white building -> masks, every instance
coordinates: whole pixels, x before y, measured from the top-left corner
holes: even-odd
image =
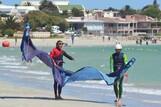
[[[99,20],[90,20],[86,19],[88,20],[84,20],[84,27],[86,27],[88,31],[89,32],[98,34],[103,33],[104,33],[104,25],[103,21]]]
[[[80,17],[70,17],[72,18],[68,18],[65,20],[71,24],[69,25],[73,25],[71,26],[75,27],[76,30],[80,29],[84,27],[88,29],[87,30],[89,33],[98,34],[104,33],[104,21],[100,20],[90,19],[84,19]]]
[[[115,17],[119,17],[120,15],[118,11],[104,11],[104,17],[108,17],[112,18]]]
[[[30,3],[30,4],[35,6],[39,6],[40,4],[43,0],[21,0],[21,5],[26,5],[24,4]],[[48,0],[51,1],[53,4],[58,5],[68,5],[69,4],[69,0]]]
[[[3,14],[14,15],[18,13],[19,14],[25,14],[29,12],[30,11],[36,11],[37,10],[36,7],[32,6],[20,6],[14,7],[16,6],[2,5],[1,3],[0,8],[0,14]]]

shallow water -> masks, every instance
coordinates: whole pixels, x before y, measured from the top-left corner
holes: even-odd
[[[161,106],[160,100],[161,98],[161,62],[160,64],[161,56],[161,46],[157,45],[151,46],[128,46],[124,47],[123,51],[128,55],[129,59],[133,57],[136,57],[136,62],[133,67],[129,69],[129,75],[128,82],[124,84],[124,99],[126,104],[130,104],[135,103],[140,104],[140,107],[147,105],[146,107],[152,107],[148,105],[152,105],[156,107]],[[51,74],[51,70],[47,66],[43,64],[36,58],[34,59],[32,63],[26,63],[21,61],[21,54],[19,48],[2,48],[1,46],[0,51],[0,81],[7,81],[10,83],[27,87],[41,88],[42,89],[52,90],[53,79]],[[109,73],[109,59],[110,55],[114,52],[113,47],[97,46],[92,47],[65,47],[64,49],[76,59],[74,61],[70,61],[64,58],[66,63],[64,64],[64,68],[75,71],[80,68],[86,66],[92,66],[106,73]],[[107,87],[103,81],[87,81],[83,82],[78,82],[67,85],[64,89],[63,93],[66,95],[70,95],[84,99],[90,100],[94,100],[102,102],[113,103],[114,95],[112,87]],[[39,47],[41,49],[48,52],[53,48],[51,47],[45,48]],[[139,99],[136,95],[142,96]],[[132,103],[129,99],[135,100]],[[81,92],[85,94],[77,94]]]

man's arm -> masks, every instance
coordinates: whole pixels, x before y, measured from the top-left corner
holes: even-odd
[[[124,63],[127,64],[128,60],[128,58],[126,54],[123,55]],[[125,78],[126,83],[128,80],[128,74],[127,72],[124,74]]]
[[[123,55],[124,63],[127,64],[128,60],[128,58],[126,54]]]
[[[74,60],[74,58],[69,55],[68,55],[64,50],[63,55],[69,59],[70,60]]]
[[[110,72],[113,72],[113,59],[111,54],[110,59]]]

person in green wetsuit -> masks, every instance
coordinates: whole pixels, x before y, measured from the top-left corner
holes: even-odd
[[[110,71],[115,72],[119,70],[121,68],[126,64],[128,59],[126,54],[125,54],[121,51],[122,49],[122,45],[120,44],[116,44],[115,48],[115,52],[110,56]],[[124,77],[125,76],[121,77],[115,80],[113,87],[114,85],[114,90],[116,98],[115,102],[120,103],[121,103],[121,101],[123,90],[123,81]],[[124,75],[127,76],[127,73]]]

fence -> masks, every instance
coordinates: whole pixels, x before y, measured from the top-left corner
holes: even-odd
[[[31,32],[30,35],[32,38],[49,38],[51,34],[50,32]],[[15,37],[21,38],[23,36],[23,32],[18,32],[14,34],[14,38]]]

